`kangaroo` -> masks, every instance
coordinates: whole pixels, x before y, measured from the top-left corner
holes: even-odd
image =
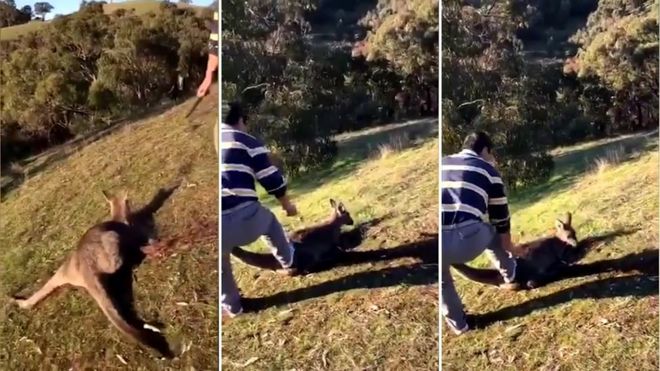
[[[341,237],[341,226],[346,225],[353,225],[354,221],[342,202],[337,203],[334,199],[330,199],[331,215],[327,220],[318,224],[290,233],[289,237],[294,245],[294,266],[298,273],[310,273],[319,269],[323,265],[332,263],[345,251]],[[240,247],[235,247],[232,251],[232,255],[247,264],[263,268],[277,270],[279,266],[271,255],[250,252]]]
[[[132,278],[133,268],[137,267],[145,258],[153,254],[153,247],[149,245],[152,240],[139,229],[131,224],[131,214],[128,198],[125,192],[118,196],[111,197],[104,190],[103,194],[110,207],[110,220],[99,223],[87,230],[78,243],[77,247],[44,285],[28,298],[14,297],[13,301],[21,308],[29,310],[62,286],[67,285],[83,288],[89,293],[113,325],[122,332],[142,344],[154,349],[167,358],[175,357],[163,335],[138,317],[133,306]]]
[[[581,246],[577,240],[576,233],[571,224],[572,220],[572,213],[567,213],[565,222],[557,219],[555,223],[556,231],[554,236],[540,239],[516,246],[516,251],[512,251],[517,263],[517,273],[526,278],[527,281],[522,288],[533,289],[554,281],[560,277],[563,269],[581,259],[586,251],[585,246]],[[467,279],[482,283],[499,286],[505,285],[500,273],[493,269],[481,269],[469,267],[465,264],[451,265]]]

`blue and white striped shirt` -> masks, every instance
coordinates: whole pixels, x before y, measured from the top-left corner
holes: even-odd
[[[287,183],[278,169],[271,164],[268,155],[269,151],[260,140],[244,132],[234,129],[231,125],[221,124],[221,150],[222,212],[229,211],[244,203],[258,200],[255,181],[259,182],[269,194],[278,198],[286,194]]]
[[[441,188],[441,199],[442,225],[452,225],[471,220],[483,220],[487,213],[489,221],[496,229],[498,233],[506,233],[510,231],[510,216],[504,186],[499,172],[490,164],[471,150],[464,150],[459,153],[443,158],[441,168],[442,175]]]

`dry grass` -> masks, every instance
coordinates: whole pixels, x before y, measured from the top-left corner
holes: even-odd
[[[0,206],[0,283],[0,363],[3,369],[101,369],[110,370],[217,369],[218,330],[217,229],[218,166],[211,138],[213,125],[217,118],[217,92],[205,99],[189,122],[182,118],[190,102],[154,117],[128,125],[76,151],[66,151],[66,146],[59,148],[67,154],[31,172],[30,178],[5,196]],[[138,268],[135,289],[138,311],[147,321],[163,321],[167,337],[175,347],[186,352],[171,362],[160,361],[128,340],[112,327],[88,295],[78,290],[68,290],[52,297],[31,311],[22,311],[7,301],[7,297],[18,292],[30,293],[52,274],[86,229],[108,215],[100,190],[127,189],[135,206],[148,202],[158,189],[180,180],[182,185],[155,216],[162,238],[176,238],[170,255],[162,261],[147,262]]]
[[[338,164],[322,174],[314,174],[291,185],[292,194],[304,221],[283,216],[283,212],[272,203],[268,203],[288,230],[293,230],[326,218],[330,213],[328,201],[330,197],[343,201],[357,224],[384,217],[383,221],[369,230],[363,243],[356,251],[383,251],[367,261],[339,266],[329,270],[302,277],[283,277],[275,273],[258,270],[234,261],[235,275],[245,297],[260,298],[263,304],[262,310],[224,322],[222,328],[222,362],[224,370],[293,370],[331,369],[336,370],[385,369],[400,370],[433,370],[438,366],[438,290],[437,239],[427,236],[437,234],[437,163],[438,139],[427,141],[383,158],[372,159],[363,153],[359,161],[351,149],[366,148],[341,142]],[[351,144],[370,142],[377,146],[383,137],[369,131],[361,139],[359,134],[351,135]],[[401,252],[408,249],[410,253],[390,258],[393,251]],[[266,248],[257,242],[252,249]]]
[[[565,148],[560,154],[573,156],[561,158],[555,171],[558,176],[570,176],[570,182],[555,181],[544,187],[546,193],[512,195],[512,207],[515,211],[512,217],[513,235],[525,234],[520,240],[530,240],[551,233],[554,219],[569,211],[573,211],[573,223],[580,239],[619,231],[627,233],[596,246],[585,258],[585,263],[614,264],[624,258],[638,266],[636,270],[624,272],[604,271],[598,274],[564,280],[540,289],[527,292],[510,293],[469,282],[456,275],[457,287],[469,312],[487,315],[500,319],[485,328],[456,337],[443,327],[442,346],[443,370],[503,369],[508,370],[658,370],[658,280],[657,273],[658,233],[658,161],[657,138],[636,136],[625,139],[627,144],[639,144],[633,148],[645,148],[630,157],[631,148],[622,152],[619,141],[580,146],[576,149]],[[595,158],[593,150],[609,164],[598,171],[590,171],[587,166],[582,173],[575,173],[571,165]],[[480,256],[475,264],[487,266],[487,260]]]
[[[597,173],[601,173],[608,169],[621,163],[624,159],[627,151],[626,147],[622,145],[617,146],[607,150],[604,156],[598,157],[594,162],[594,168]]]
[[[412,141],[408,133],[405,132],[400,134],[390,136],[388,142],[378,145],[378,153],[380,158],[385,158],[393,154],[401,151],[406,148],[410,146]]]

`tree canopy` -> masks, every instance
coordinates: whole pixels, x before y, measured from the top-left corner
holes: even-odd
[[[658,126],[658,57],[658,1],[622,1],[616,0],[565,2],[536,0],[498,1],[455,1],[443,2],[442,62],[443,152],[448,153],[458,150],[464,135],[475,130],[485,130],[493,136],[500,166],[511,188],[543,180],[549,175],[553,165],[547,150],[551,147],[625,131],[644,129]],[[557,31],[579,21],[585,24],[562,46],[564,58],[546,54],[541,59],[529,51],[538,39],[561,34]]]
[[[181,93],[176,88],[178,74],[189,82],[184,88],[191,92],[203,74],[206,64],[209,31],[206,23],[211,20],[212,12],[207,12],[204,19],[199,17],[193,9],[180,9],[176,5],[163,3],[159,11],[138,16],[129,11],[120,10],[112,14],[105,14],[100,3],[90,2],[74,14],[55,19],[36,32],[14,41],[3,41],[0,50],[0,75],[3,85],[0,95],[0,117],[2,141],[3,162],[12,159],[11,153],[17,156],[38,142],[56,143],[78,134],[93,131],[108,125],[112,119],[124,117],[134,111],[151,106],[174,93]]]
[[[407,36],[406,47],[417,52],[419,59],[407,65],[402,64],[406,51],[395,52],[383,32],[378,31],[378,17],[387,16],[378,12],[386,2],[382,1],[375,7],[375,2],[335,2],[304,0],[274,3],[263,0],[237,1],[224,1],[222,14],[223,34],[222,53],[223,101],[241,100],[251,111],[250,125],[285,161],[287,170],[293,174],[311,169],[331,159],[337,151],[331,136],[337,133],[392,121],[395,116],[395,96],[405,87],[411,91],[421,91],[437,84],[437,69],[429,69],[434,55],[437,61],[437,52],[432,52],[433,45],[421,44],[433,36],[429,34],[416,35],[420,29],[403,27],[397,28],[398,36]],[[410,23],[437,33],[437,20],[435,30],[423,22],[431,22],[433,1],[428,0],[390,9],[395,18],[412,17]],[[365,46],[373,51],[373,56],[358,54],[352,56],[353,40],[340,32],[332,34],[330,40],[319,38],[320,34],[333,22],[342,22],[342,29],[373,30],[358,46]],[[411,96],[408,106],[423,105],[421,96]],[[432,114],[428,110],[415,114]],[[356,16],[364,8],[364,15]],[[324,17],[318,13],[322,7]],[[406,111],[403,116],[414,114]]]

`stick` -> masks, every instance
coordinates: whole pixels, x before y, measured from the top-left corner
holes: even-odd
[[[185,116],[185,118],[188,118],[193,112],[199,104],[203,99],[205,97],[201,96],[203,97],[197,97],[196,101],[195,101],[190,109]]]

